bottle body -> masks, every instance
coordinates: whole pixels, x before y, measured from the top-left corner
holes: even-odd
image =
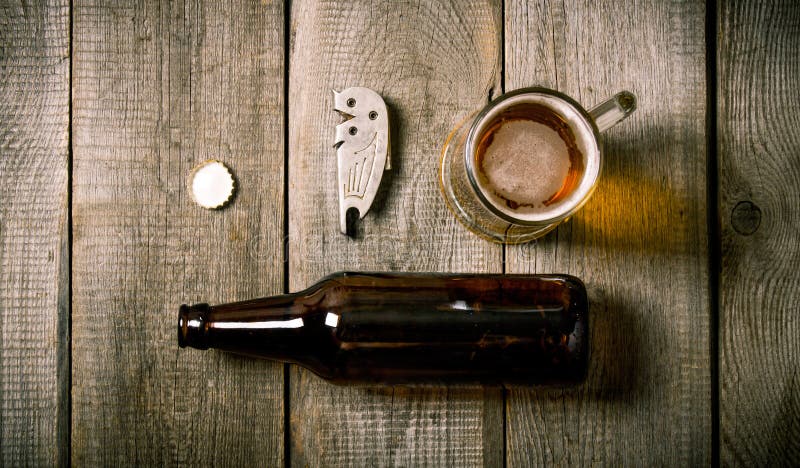
[[[474,275],[375,273],[337,273],[298,293],[216,306],[206,305],[182,306],[179,315],[179,345],[204,349],[211,348],[298,364],[335,383],[435,384],[458,383],[502,384],[568,384],[582,382],[586,372],[589,345],[588,306],[585,289],[577,278],[563,275]]]

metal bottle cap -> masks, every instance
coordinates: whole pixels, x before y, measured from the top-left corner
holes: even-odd
[[[193,168],[189,177],[189,190],[194,201],[200,206],[207,209],[219,209],[226,205],[231,199],[236,188],[234,179],[229,169],[222,162],[215,160],[208,160]]]

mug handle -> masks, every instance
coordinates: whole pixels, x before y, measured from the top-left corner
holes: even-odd
[[[627,91],[622,91],[614,96],[610,99],[592,108],[589,112],[599,131],[603,132],[618,123],[624,119],[636,110],[636,96]]]

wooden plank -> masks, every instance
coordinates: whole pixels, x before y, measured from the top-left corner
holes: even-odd
[[[468,112],[484,105],[492,91],[500,88],[500,3],[476,1],[439,2],[326,2],[310,0],[292,2],[292,44],[289,103],[290,112],[289,185],[290,288],[296,291],[337,270],[374,270],[496,272],[501,270],[501,249],[477,238],[462,228],[448,211],[439,193],[437,174],[439,154],[446,135]],[[502,395],[498,389],[412,389],[399,387],[378,389],[332,386],[306,371],[294,368],[291,374],[291,464],[298,466],[465,466],[502,464]],[[339,233],[334,128],[341,120],[333,110],[331,89],[341,90],[351,86],[363,86],[376,90],[389,104],[392,124],[392,170],[384,176],[385,188],[353,240]]]
[[[0,466],[51,466],[67,464],[69,429],[69,268],[68,211],[69,56],[69,2],[58,1],[51,4],[28,4],[24,2],[3,2],[0,13]]]
[[[525,1],[506,1],[506,90],[538,84],[561,90],[589,107],[626,88],[638,95],[639,109],[630,119],[605,134],[604,173],[592,200],[568,222],[536,243],[507,249],[507,272],[564,272],[583,278],[590,292],[593,343],[587,384],[575,389],[517,389],[509,393],[507,412],[508,461],[510,466],[615,464],[650,465],[708,465],[711,460],[711,434],[706,182],[706,112],[704,10],[703,2],[639,0],[633,2]]]
[[[720,308],[720,405],[721,464],[726,465],[800,465],[800,329],[798,323],[800,284],[800,133],[797,123],[800,89],[800,5],[792,1],[722,3],[718,20],[718,114],[721,247]]]
[[[179,350],[176,340],[176,308],[183,302],[223,302],[279,293],[282,289],[283,173],[283,7],[281,2],[144,2],[128,5],[111,1],[79,1],[74,4],[74,144],[73,461],[79,465],[183,465],[278,466],[283,460],[283,367],[278,364],[240,358],[212,351]],[[186,190],[188,172],[195,165],[213,157],[229,164],[241,188],[232,205],[222,211],[206,211],[193,204]]]

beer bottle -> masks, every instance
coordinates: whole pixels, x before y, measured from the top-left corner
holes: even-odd
[[[180,306],[178,322],[178,341],[180,346],[201,349],[213,348],[240,354],[298,364],[335,383],[424,384],[470,383],[502,385],[535,384],[569,384],[582,382],[586,373],[589,343],[588,308],[585,288],[579,279],[565,275],[414,274],[404,273],[338,273],[327,277],[302,292],[214,306],[202,304]]]

